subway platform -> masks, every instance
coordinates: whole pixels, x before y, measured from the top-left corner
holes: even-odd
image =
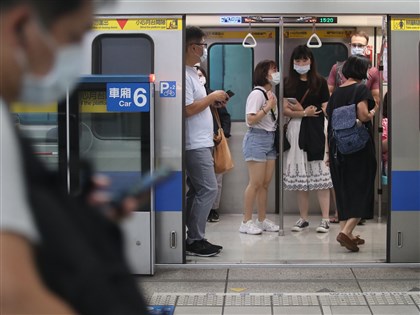
[[[385,315],[392,314],[405,315],[420,314],[420,264],[386,264],[386,221],[370,220],[363,226],[358,226],[356,230],[366,241],[358,253],[353,253],[340,246],[335,239],[339,231],[339,224],[331,224],[330,233],[316,233],[315,229],[321,218],[320,216],[312,216],[309,228],[302,232],[296,233],[290,231],[298,215],[285,215],[284,220],[284,236],[280,236],[276,233],[264,233],[258,236],[242,234],[237,231],[242,215],[230,214],[221,216],[220,222],[207,224],[206,235],[210,241],[224,246],[223,252],[214,257],[207,257],[186,256],[187,263],[179,265],[156,265],[155,276],[142,276],[137,279],[151,309],[151,314],[180,315],[260,315],[295,314],[349,315],[364,314]],[[274,214],[268,214],[269,219],[278,222],[278,216]]]
[[[151,308],[151,314],[180,315],[234,315],[320,314],[324,315],[359,314],[394,314],[403,315],[420,314],[420,268],[419,264],[391,265],[379,263],[374,265],[346,266],[266,266],[237,265],[226,268],[221,266],[183,265],[178,267],[162,266],[157,267],[155,275],[139,277],[139,284]]]

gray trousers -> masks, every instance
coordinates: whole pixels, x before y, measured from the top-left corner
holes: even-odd
[[[216,178],[217,184],[218,189],[217,196],[213,204],[212,209],[216,209],[215,210],[219,209],[222,192],[223,174],[216,174]]]
[[[188,191],[186,195],[186,222],[188,230],[187,239],[187,243],[190,244],[195,241],[204,239],[205,235],[205,229],[208,215],[217,196],[217,183],[214,168],[214,164],[212,154],[212,148],[198,148],[200,149],[188,150],[186,152],[186,168]]]

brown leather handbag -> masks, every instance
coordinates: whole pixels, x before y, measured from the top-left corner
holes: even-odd
[[[213,138],[215,146],[213,150],[213,154],[215,173],[220,174],[224,173],[232,169],[234,165],[230,150],[225,136],[223,130],[221,126],[220,118],[217,110],[212,108],[212,111],[217,123],[218,127],[218,132],[216,136],[215,134]]]

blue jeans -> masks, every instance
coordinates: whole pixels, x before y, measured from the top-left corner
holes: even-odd
[[[265,162],[268,160],[275,160],[277,157],[277,153],[274,147],[274,143],[275,131],[266,131],[262,129],[254,128],[250,127],[244,137],[243,142],[243,154],[246,161],[250,161]]]
[[[195,241],[204,239],[205,235],[205,229],[208,215],[217,196],[217,191],[218,191],[216,178],[214,170],[214,164],[212,154],[213,148],[198,148],[200,149],[188,150],[186,152],[186,168],[188,191],[186,195],[186,223],[188,230],[187,239],[187,243],[190,244]]]

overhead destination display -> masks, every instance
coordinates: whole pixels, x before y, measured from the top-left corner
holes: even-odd
[[[103,18],[99,18],[94,21],[93,26],[93,30],[100,31],[133,31],[156,30],[160,31],[165,30],[171,31],[172,30],[182,30],[182,20],[177,18],[143,18],[127,19]]]

